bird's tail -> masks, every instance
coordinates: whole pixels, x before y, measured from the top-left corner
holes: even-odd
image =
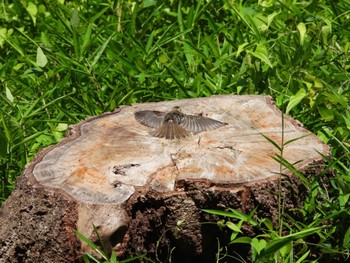
[[[155,137],[170,139],[177,139],[184,138],[189,136],[189,133],[182,127],[176,124],[172,123],[166,123],[154,131],[153,130],[150,134]]]

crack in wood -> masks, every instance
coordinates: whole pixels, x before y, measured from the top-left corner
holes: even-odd
[[[114,166],[112,170],[113,173],[117,175],[121,175],[126,176],[127,174],[127,170],[131,168],[140,166],[140,164],[139,164],[129,163],[131,164],[118,165]]]

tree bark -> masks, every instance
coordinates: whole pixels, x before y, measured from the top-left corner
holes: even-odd
[[[266,96],[241,96],[228,95],[166,102],[138,104],[119,108],[113,112],[90,118],[70,128],[69,136],[56,145],[42,150],[26,168],[10,198],[2,205],[0,212],[0,261],[9,262],[73,262],[90,249],[77,238],[71,229],[76,229],[95,243],[97,237],[93,230],[94,225],[110,251],[115,250],[120,258],[141,254],[165,262],[171,257],[173,262],[213,262],[217,246],[216,234],[223,243],[228,237],[214,225],[203,224],[207,222],[216,222],[217,218],[204,213],[201,209],[219,209],[236,208],[247,214],[257,207],[257,215],[268,217],[275,223],[278,219],[278,200],[277,193],[281,193],[285,211],[300,206],[306,194],[306,189],[298,178],[271,157],[280,154],[306,176],[318,174],[322,169],[324,162],[320,154],[329,155],[329,147],[321,142],[316,136],[302,127],[301,123],[281,113],[275,106],[271,98]],[[150,136],[152,129],[142,125],[135,120],[134,113],[141,110],[169,111],[175,106],[180,106],[185,114],[198,114],[229,124],[215,130],[198,133],[185,138],[170,140]],[[276,145],[261,135],[269,137]]]

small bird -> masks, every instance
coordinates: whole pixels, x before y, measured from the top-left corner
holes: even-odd
[[[189,115],[182,113],[180,107],[176,106],[168,113],[163,112],[148,110],[135,112],[135,119],[142,124],[148,127],[157,129],[153,131],[150,134],[155,137],[170,139],[177,139],[184,138],[189,136],[191,132],[196,133],[212,130],[223,126],[228,124],[209,118],[205,117],[201,115]]]

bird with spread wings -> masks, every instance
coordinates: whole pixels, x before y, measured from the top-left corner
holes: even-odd
[[[189,115],[182,113],[180,107],[176,106],[169,112],[164,112],[148,110],[135,112],[135,119],[142,124],[148,127],[155,128],[150,134],[155,137],[170,139],[178,139],[188,137],[192,131],[192,133],[200,133],[198,132],[213,130],[228,124],[200,115]]]

